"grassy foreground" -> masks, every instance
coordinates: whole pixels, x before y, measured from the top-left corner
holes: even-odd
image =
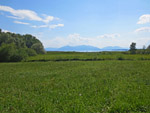
[[[136,113],[140,113],[145,112],[150,113],[150,61],[86,61],[69,61],[67,62],[39,62],[5,63],[0,63],[0,112],[3,113],[118,113],[123,113],[127,112]]]

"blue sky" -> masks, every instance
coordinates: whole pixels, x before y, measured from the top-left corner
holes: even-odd
[[[81,45],[89,45],[101,48],[107,46],[115,46],[128,47],[132,42],[136,42],[138,48],[142,48],[144,44],[145,46],[149,45],[150,43],[150,0],[43,0],[45,1],[39,0],[0,0],[0,28],[5,32],[10,31],[8,32],[13,32],[23,34],[31,34],[35,36],[42,41],[45,47],[60,47],[68,45],[72,46]]]

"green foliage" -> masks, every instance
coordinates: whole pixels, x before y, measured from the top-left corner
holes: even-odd
[[[0,48],[0,62],[6,62],[11,61],[11,58],[16,51],[15,50],[15,45],[13,44],[2,44]]]
[[[121,56],[118,56],[118,59],[116,60],[123,60],[125,59]]]
[[[16,62],[21,61],[26,59],[28,56],[27,51],[26,53],[26,49],[22,48],[20,49],[16,49],[16,51],[11,58],[11,60],[9,61]]]
[[[150,49],[150,45],[146,48],[149,49]]]
[[[130,50],[131,54],[135,54],[136,52],[136,43],[132,42],[132,44],[130,46]]]
[[[40,43],[36,43],[32,45],[31,48],[36,51],[37,54],[45,54],[46,53],[44,49],[42,44]]]
[[[16,50],[16,46],[13,44],[2,44],[2,46],[0,48],[0,62],[14,62],[21,61],[27,58],[28,56],[27,52],[24,50],[27,50],[23,48],[17,49]]]
[[[28,48],[25,49],[29,57],[30,56],[36,56],[37,54],[35,50]]]
[[[42,43],[37,39],[35,39],[37,38],[29,34],[25,34],[27,35],[23,35],[26,45],[28,48],[31,48],[34,44],[39,43],[42,45]]]
[[[150,113],[150,71],[149,69],[150,65],[150,61],[86,61],[79,61],[73,62],[67,61],[69,62],[34,62],[4,63],[0,63],[0,112],[3,113]],[[69,53],[70,55],[76,53]]]
[[[137,51],[136,49],[136,54],[150,54],[150,49],[138,49]]]
[[[1,56],[0,62],[18,61],[20,61],[26,59],[27,56],[34,56],[38,54],[44,54],[45,52],[44,48],[41,42],[33,36],[28,34],[26,35],[22,35],[8,32],[6,33],[1,31],[1,28],[0,31],[0,58]]]
[[[136,54],[150,54],[150,45],[147,48],[144,46],[143,49],[138,49],[136,50]],[[145,48],[146,48],[146,49]]]

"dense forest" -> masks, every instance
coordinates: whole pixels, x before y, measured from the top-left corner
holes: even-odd
[[[38,54],[44,54],[46,53],[42,44],[37,38],[29,34],[24,35],[12,33],[10,32],[2,32],[1,28],[0,31],[0,62],[15,62],[24,60],[29,56],[34,56]]]

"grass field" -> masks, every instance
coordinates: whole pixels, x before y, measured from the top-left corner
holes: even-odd
[[[65,61],[53,62],[58,60],[46,62],[31,62],[9,63],[0,63],[0,112],[3,113],[141,113],[143,112],[150,113],[150,60],[146,60],[140,59],[142,56],[135,55],[133,60],[112,60],[90,61]],[[93,56],[97,54],[100,59],[99,53],[69,53],[71,54],[61,53],[57,53],[54,55],[49,54],[41,56],[31,57],[30,61],[37,59],[45,58],[49,59],[56,58],[62,59],[61,58],[74,58],[81,55],[82,56],[78,58],[88,58],[86,59],[94,58]],[[143,57],[150,58],[148,55]],[[111,55],[107,55],[113,57],[112,53]],[[124,59],[125,55],[124,56],[121,54]],[[128,56],[125,57],[131,57],[130,55]],[[86,57],[83,56],[87,54]],[[118,55],[113,55],[120,57]]]
[[[27,60],[28,62],[39,61],[92,61],[109,60],[150,60],[150,54],[146,55],[142,54],[133,54],[133,55],[126,52],[48,52],[47,54],[43,55],[39,55],[31,57],[30,56]]]

